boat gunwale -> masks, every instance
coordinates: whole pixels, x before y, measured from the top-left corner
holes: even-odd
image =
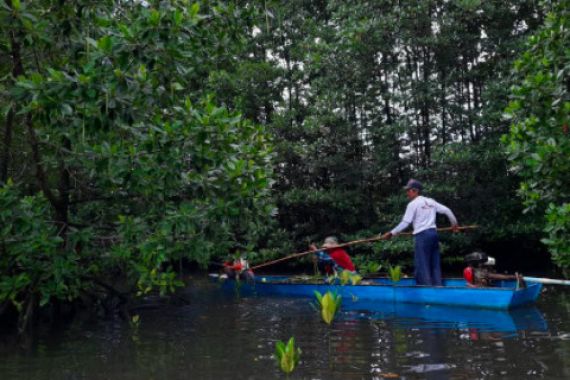
[[[428,288],[439,289],[456,289],[482,291],[505,291],[512,292],[525,291],[532,287],[540,285],[536,283],[531,283],[525,288],[488,287],[479,287],[457,286],[442,286],[420,285],[409,285],[387,284],[344,284],[346,285],[338,284],[322,284],[300,283],[279,282],[263,281],[258,281],[256,277],[254,283],[255,285],[259,284],[266,285],[290,285],[313,286],[322,286],[353,287],[368,287],[372,286],[377,287],[388,287],[428,289]],[[452,279],[456,279],[460,280],[460,278],[449,278]]]

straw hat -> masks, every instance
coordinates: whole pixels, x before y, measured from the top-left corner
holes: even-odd
[[[331,248],[335,247],[339,245],[338,240],[337,238],[333,236],[328,236],[330,237],[326,237],[322,246],[324,248]]]

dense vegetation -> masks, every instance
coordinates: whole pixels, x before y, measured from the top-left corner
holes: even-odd
[[[0,108],[2,136],[0,155],[0,315],[16,310],[23,331],[39,307],[80,300],[92,305],[110,297],[125,302],[129,294],[171,290],[178,285],[178,263],[195,262],[206,266],[213,258],[246,251],[254,261],[305,248],[308,242],[336,233],[346,240],[380,233],[398,222],[406,203],[400,188],[410,176],[426,181],[428,193],[453,209],[462,222],[484,226],[475,234],[447,237],[443,245],[449,261],[475,246],[497,251],[508,244],[540,254],[542,236],[561,267],[569,266],[568,145],[568,2],[543,3],[527,0],[489,1],[263,1],[122,1],[0,0]],[[385,244],[360,248],[364,261],[411,250],[411,240],[398,239]],[[525,204],[516,196],[521,180]]]
[[[482,225],[478,233],[446,238],[444,249],[457,255],[477,246],[498,253],[532,251],[535,256],[545,252],[538,243],[542,219],[525,213],[516,193],[520,179],[511,169],[500,137],[509,130],[510,121],[504,118],[504,110],[509,101],[509,90],[515,79],[511,74],[514,62],[524,49],[527,39],[542,23],[548,8],[531,1],[511,1],[403,2],[371,1],[312,1],[266,2],[265,14],[252,41],[252,62],[243,63],[248,68],[225,75],[239,80],[222,82],[218,97],[234,107],[240,107],[248,117],[268,125],[274,137],[276,155],[275,172],[275,197],[279,211],[278,220],[287,235],[280,240],[295,242],[297,249],[328,234],[340,234],[345,241],[386,231],[400,220],[406,201],[400,187],[413,175],[428,184],[427,193],[453,209],[461,222]],[[387,244],[358,248],[355,252],[379,257],[410,250],[412,241],[399,239]],[[239,94],[249,100],[264,96],[271,101],[236,102],[222,94]],[[245,79],[242,72],[255,73],[251,79]],[[280,93],[283,98],[278,104],[272,102]],[[268,65],[279,69],[270,71]]]
[[[546,238],[542,240],[549,248],[556,263],[565,268],[570,268],[570,183],[570,138],[569,134],[570,96],[570,1],[560,1],[555,11],[547,17],[544,27],[530,39],[528,49],[515,64],[517,81],[513,93],[513,100],[510,104],[508,110],[514,121],[509,134],[505,138],[515,169],[523,179],[520,190],[526,205],[530,211],[538,210],[546,215],[545,228]]]
[[[3,82],[5,114],[2,176],[5,184],[0,193],[2,235],[0,269],[0,299],[2,308],[15,304],[21,315],[20,326],[23,330],[39,305],[88,297],[96,300],[108,292],[124,301],[129,292],[147,293],[154,289],[165,292],[180,284],[172,265],[185,257],[205,265],[214,252],[227,251],[244,242],[254,242],[271,210],[267,200],[270,175],[270,148],[264,128],[219,105],[203,90],[211,71],[233,64],[243,35],[248,11],[222,4],[205,9],[208,16],[201,14],[199,5],[181,1],[162,3],[158,8],[142,6],[136,2],[90,1],[65,2],[48,0],[30,2],[8,1],[1,10],[4,50],[11,53],[3,68],[10,79]]]

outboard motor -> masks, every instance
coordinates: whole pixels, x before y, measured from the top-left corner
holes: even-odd
[[[464,256],[464,262],[468,265],[474,266],[476,267],[480,265],[494,266],[496,262],[495,258],[489,256],[485,253],[483,252],[477,251]]]
[[[487,262],[488,258],[487,253],[477,251],[464,256],[464,262],[468,265],[477,266],[481,264],[485,264]]]

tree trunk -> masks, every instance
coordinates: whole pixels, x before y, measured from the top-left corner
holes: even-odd
[[[422,97],[421,110],[422,135],[423,143],[423,157],[422,161],[425,168],[429,167],[431,159],[431,135],[430,126],[429,103],[429,99],[428,94],[424,93]],[[430,60],[428,48],[424,46],[423,51],[423,80],[424,84],[429,83],[430,71],[431,73],[429,60]]]
[[[0,159],[0,183],[7,183],[10,162],[12,139],[14,129],[15,115],[14,105],[12,104],[6,118],[5,127],[2,146],[3,150]],[[24,71],[21,58],[20,45],[16,37],[16,31],[10,31],[10,38],[12,62],[12,76],[15,78],[24,74]]]
[[[477,139],[476,132],[475,134],[472,115],[471,92],[471,83],[470,81],[467,77],[465,81],[466,92],[467,112],[467,116],[469,128],[470,137],[472,142],[475,142]],[[467,73],[467,67],[466,65],[465,70]]]
[[[37,294],[33,290],[29,295],[24,303],[24,312],[19,314],[18,323],[18,333],[21,335],[28,334],[33,326],[37,316],[37,311],[39,303]]]
[[[70,201],[69,197],[70,193],[70,176],[69,169],[67,168],[63,158],[61,158],[59,169],[60,171],[60,180],[58,188],[59,194],[56,210],[56,221],[59,225],[59,236],[63,238],[63,246],[67,247],[68,218],[68,214]],[[71,151],[71,142],[66,136],[63,140],[63,146],[67,151]]]
[[[441,80],[441,95],[440,99],[441,105],[441,121],[442,125],[441,130],[441,140],[442,146],[445,146],[447,142],[446,119],[446,96],[445,75],[442,69],[441,74],[440,82]]]
[[[58,234],[63,240],[63,246],[65,247],[67,242],[68,220],[70,179],[69,172],[62,160],[60,163],[60,179],[58,189],[60,193],[59,197],[56,196],[50,187],[45,171],[42,164],[41,155],[39,148],[39,143],[33,126],[32,117],[28,114],[26,118],[27,131],[29,136],[29,142],[32,149],[32,158],[36,171],[35,175],[41,189],[55,211],[56,221],[55,221],[59,228]],[[66,138],[63,145],[67,149],[71,149],[70,143]]]
[[[8,179],[8,173],[10,165],[11,146],[13,129],[14,121],[14,111],[11,107],[6,118],[3,142],[2,146],[3,148],[2,154],[0,158],[0,184],[6,183]]]

